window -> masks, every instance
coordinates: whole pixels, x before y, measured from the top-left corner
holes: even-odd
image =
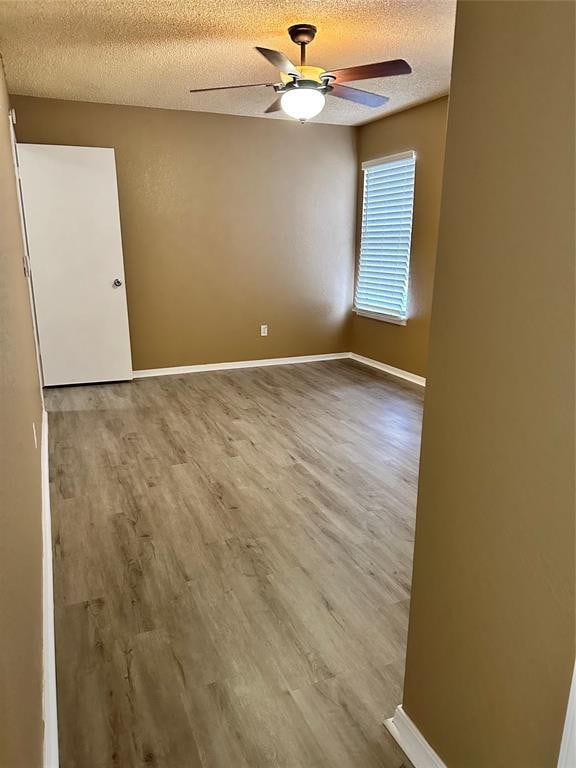
[[[393,156],[363,163],[364,181],[362,223],[360,253],[356,284],[354,308],[356,313],[399,324],[405,324],[407,316],[408,288],[415,173],[415,153],[411,151]]]

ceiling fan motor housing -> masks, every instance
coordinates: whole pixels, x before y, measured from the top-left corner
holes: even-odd
[[[282,88],[282,92],[293,90],[302,90],[306,89],[323,91],[323,87],[317,80],[313,80],[299,79],[301,80],[292,81],[288,83]]]
[[[321,84],[325,72],[324,68],[306,65],[298,65],[294,68],[300,72],[301,76],[300,80],[297,82],[309,81],[314,82],[317,84]],[[288,84],[294,82],[294,78],[281,72],[280,75],[281,79],[284,84]]]

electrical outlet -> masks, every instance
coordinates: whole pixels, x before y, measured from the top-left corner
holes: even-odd
[[[268,336],[268,325],[266,324],[261,324],[260,329],[260,333],[261,337],[265,337]]]
[[[33,421],[32,425],[33,433],[35,448],[39,447],[38,446],[37,441],[37,435],[35,422]]]

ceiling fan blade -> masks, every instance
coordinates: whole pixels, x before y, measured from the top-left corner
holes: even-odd
[[[337,83],[367,79],[378,78],[405,74],[409,74],[413,71],[411,67],[404,59],[398,59],[336,70],[330,70],[331,74],[335,75]]]
[[[388,97],[343,85],[334,84],[328,94],[330,95],[364,105],[373,108],[382,107],[389,101]]]
[[[301,76],[300,72],[296,69],[295,65],[282,53],[274,50],[256,46],[256,50],[271,64],[285,74],[293,77],[300,78]]]
[[[188,92],[192,93],[197,93],[215,91],[231,89],[247,88],[252,87],[270,87],[274,85],[271,83],[260,83],[256,84],[247,84],[239,85],[223,86],[207,88],[192,89]]]
[[[276,112],[281,110],[281,97],[278,97],[265,111],[265,113],[271,113]]]

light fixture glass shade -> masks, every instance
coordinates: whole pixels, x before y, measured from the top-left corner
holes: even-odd
[[[313,118],[321,112],[325,104],[325,97],[322,92],[313,88],[296,87],[285,92],[281,98],[281,107],[286,114],[295,119],[302,121]]]

